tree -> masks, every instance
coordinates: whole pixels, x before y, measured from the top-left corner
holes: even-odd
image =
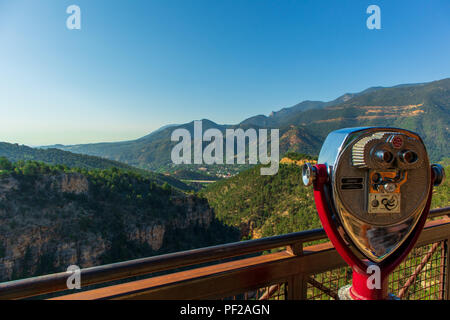
[[[23,174],[26,176],[35,175],[37,174],[39,170],[38,165],[34,162],[28,162],[23,168]]]
[[[9,171],[13,169],[13,165],[12,164],[8,159],[4,157],[0,157],[0,170],[2,170]]]

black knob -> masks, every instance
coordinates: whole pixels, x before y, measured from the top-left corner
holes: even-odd
[[[402,162],[409,164],[416,162],[418,158],[417,154],[415,152],[408,150],[404,150],[399,153],[399,157]]]
[[[434,186],[440,186],[445,180],[445,171],[443,167],[439,164],[433,164],[431,167],[433,171],[434,175]]]
[[[381,175],[377,172],[373,174],[372,178],[372,182],[377,183],[381,181],[382,179]]]

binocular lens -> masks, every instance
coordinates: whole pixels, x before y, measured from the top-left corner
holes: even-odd
[[[411,163],[413,163],[418,160],[416,159],[418,158],[416,153],[412,151],[407,150],[405,151],[400,152],[399,157],[402,162],[410,164]]]
[[[375,152],[375,156],[378,161],[388,163],[392,162],[393,158],[393,157],[392,153],[386,150],[378,150]]]

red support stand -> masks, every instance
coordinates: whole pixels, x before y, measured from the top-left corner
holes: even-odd
[[[388,274],[381,273],[380,286],[379,290],[376,288],[370,289],[367,284],[369,279],[372,275],[365,272],[361,273],[354,269],[353,268],[353,273],[352,286],[349,291],[350,295],[353,300],[384,300],[388,299]]]

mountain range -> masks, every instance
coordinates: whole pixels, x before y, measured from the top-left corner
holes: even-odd
[[[358,93],[347,93],[332,101],[304,101],[291,107],[282,109],[269,115],[256,115],[233,125],[222,125],[206,119],[203,120],[203,129],[216,128],[223,132],[228,128],[280,128],[280,153],[291,151],[317,155],[324,140],[328,133],[339,128],[366,126],[389,126],[405,128],[416,132],[425,140],[431,159],[435,161],[450,156],[449,146],[450,108],[450,77],[442,80],[426,83],[397,85],[393,87],[372,87]],[[50,147],[83,154],[102,157],[145,169],[160,170],[171,166],[170,154],[175,142],[171,142],[170,138],[172,131],[178,128],[186,128],[193,134],[193,121],[185,124],[165,126],[146,136],[132,141],[70,145],[55,145]]]

